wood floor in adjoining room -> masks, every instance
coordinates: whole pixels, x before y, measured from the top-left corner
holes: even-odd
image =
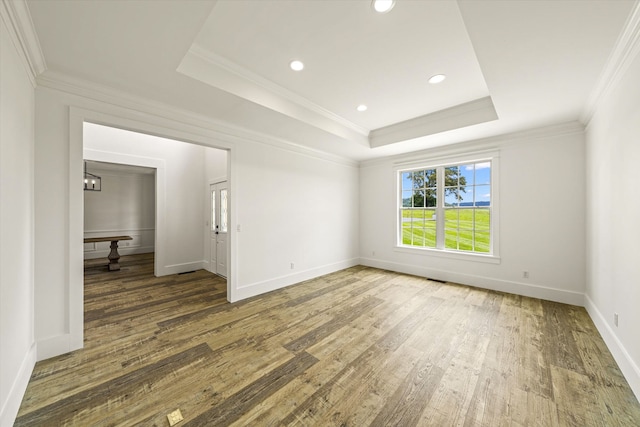
[[[167,415],[178,408],[185,419],[176,426],[368,426],[640,426],[640,406],[584,308],[451,284],[365,267],[354,267],[235,304],[226,303],[226,281],[205,271],[154,278],[152,255],[122,256],[122,271],[108,272],[97,260],[85,265],[85,349],[37,363],[16,421],[16,426],[107,426],[116,425],[169,426]]]

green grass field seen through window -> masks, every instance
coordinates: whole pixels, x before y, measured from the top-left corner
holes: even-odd
[[[490,249],[490,209],[450,208],[445,210],[445,248],[448,249],[488,253]],[[436,248],[436,222],[434,209],[414,209],[402,209],[402,241],[403,245],[432,248]]]

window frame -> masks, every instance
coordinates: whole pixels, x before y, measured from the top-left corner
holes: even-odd
[[[396,212],[396,233],[395,252],[418,254],[470,261],[494,263],[500,263],[499,248],[499,151],[488,151],[479,153],[473,153],[468,155],[416,160],[394,164],[393,170],[396,187],[394,204]],[[444,168],[453,166],[491,162],[491,175],[490,179],[491,193],[490,218],[490,247],[489,252],[477,252],[445,248],[444,217],[446,209],[444,191]],[[436,247],[428,247],[412,246],[403,244],[402,214],[403,210],[402,195],[402,173],[429,169],[436,169],[438,175],[437,196],[437,201],[435,209],[438,223],[436,227]]]

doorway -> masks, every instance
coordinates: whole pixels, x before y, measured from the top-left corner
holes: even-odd
[[[84,238],[101,238],[107,236],[125,236],[129,238],[118,242],[118,254],[123,255],[155,253],[156,185],[156,169],[119,163],[84,160],[85,170],[100,179],[100,189],[95,191],[85,188],[84,199]],[[110,250],[110,241],[84,243],[84,260],[95,259],[107,260]]]
[[[209,193],[210,221],[209,239],[210,245],[210,260],[208,270],[213,273],[226,278],[227,276],[227,245],[228,223],[228,205],[229,195],[226,181],[210,184],[210,189]]]
[[[121,114],[116,116],[105,111],[95,111],[69,106],[69,141],[68,188],[69,206],[67,219],[68,235],[64,248],[67,255],[65,283],[63,288],[66,299],[65,315],[68,323],[68,333],[54,337],[45,345],[39,346],[38,353],[49,357],[82,348],[84,344],[84,306],[83,245],[76,243],[83,240],[83,218],[84,214],[83,189],[79,184],[83,174],[83,159],[156,168],[155,275],[160,276],[195,270],[198,266],[184,265],[184,261],[171,262],[171,257],[184,255],[178,247],[170,244],[167,214],[171,206],[181,206],[168,199],[167,188],[174,183],[165,164],[178,156],[171,156],[166,159],[157,159],[158,148],[156,143],[150,155],[143,154],[138,145],[103,137],[98,145],[85,133],[85,125],[100,124],[104,127],[119,130],[128,130],[134,134],[159,137],[181,142],[186,146],[194,144],[209,148],[213,138],[218,146],[215,150],[227,152],[220,164],[225,168],[225,178],[231,190],[235,184],[231,172],[234,144],[225,140],[224,135],[213,131],[206,134],[185,131],[183,123],[153,116],[144,116],[142,122],[139,114],[131,114],[126,110],[118,110]],[[231,254],[234,244],[234,236],[229,233],[227,243],[227,300],[235,302],[235,262]],[[203,197],[211,182],[218,182],[211,178],[213,171],[200,186],[202,197],[199,211],[203,213],[206,203]],[[201,215],[202,222],[194,221],[200,229],[193,234],[200,235],[201,248],[205,242],[202,228],[207,218]],[[234,210],[232,198],[228,204],[228,211]],[[199,261],[200,269],[207,258],[201,256]],[[228,223],[232,227],[234,219],[229,214]],[[166,253],[171,248],[174,253]]]

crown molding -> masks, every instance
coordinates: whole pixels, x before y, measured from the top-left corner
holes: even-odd
[[[227,71],[251,83],[259,86],[266,90],[271,92],[280,97],[295,103],[324,117],[334,121],[364,136],[369,135],[369,130],[350,121],[316,104],[308,99],[273,82],[257,74],[222,56],[214,53],[196,44],[189,49],[189,54],[195,55],[206,61]]]
[[[47,69],[45,60],[33,22],[27,5],[25,0],[1,0],[0,5],[0,15],[7,28],[13,43],[19,53],[31,82],[34,88],[36,87],[36,78]]]
[[[223,58],[192,46],[177,67],[177,72],[215,88],[232,94],[251,102],[282,114],[354,143],[369,147],[368,131],[313,104],[309,101],[283,88],[278,88],[276,84],[252,73]]]
[[[583,111],[580,116],[580,121],[587,126],[590,122],[600,103],[607,95],[617,87],[633,60],[637,57],[640,52],[640,1],[637,0],[634,5],[630,14],[623,28],[596,84],[590,95]]]
[[[526,143],[534,143],[543,138],[566,136],[580,134],[584,133],[585,128],[578,120],[540,127],[527,129],[474,140],[469,140],[457,143],[391,156],[372,159],[360,162],[360,167],[363,168],[385,164],[402,162],[408,159],[425,158],[437,158],[470,154],[505,148],[512,145]]]
[[[496,120],[498,116],[490,96],[482,98],[421,116],[371,131],[369,138],[371,147],[375,148],[420,137],[431,135],[447,131]]]
[[[347,166],[358,167],[358,162],[352,159],[317,150],[285,139],[250,130],[197,113],[140,97],[106,86],[72,77],[62,73],[47,70],[44,74],[39,75],[36,80],[38,87],[46,88],[73,95],[96,102],[111,105],[145,115],[149,115],[203,129],[213,134],[222,141],[234,143],[242,142],[259,143],[314,158],[320,159]]]

